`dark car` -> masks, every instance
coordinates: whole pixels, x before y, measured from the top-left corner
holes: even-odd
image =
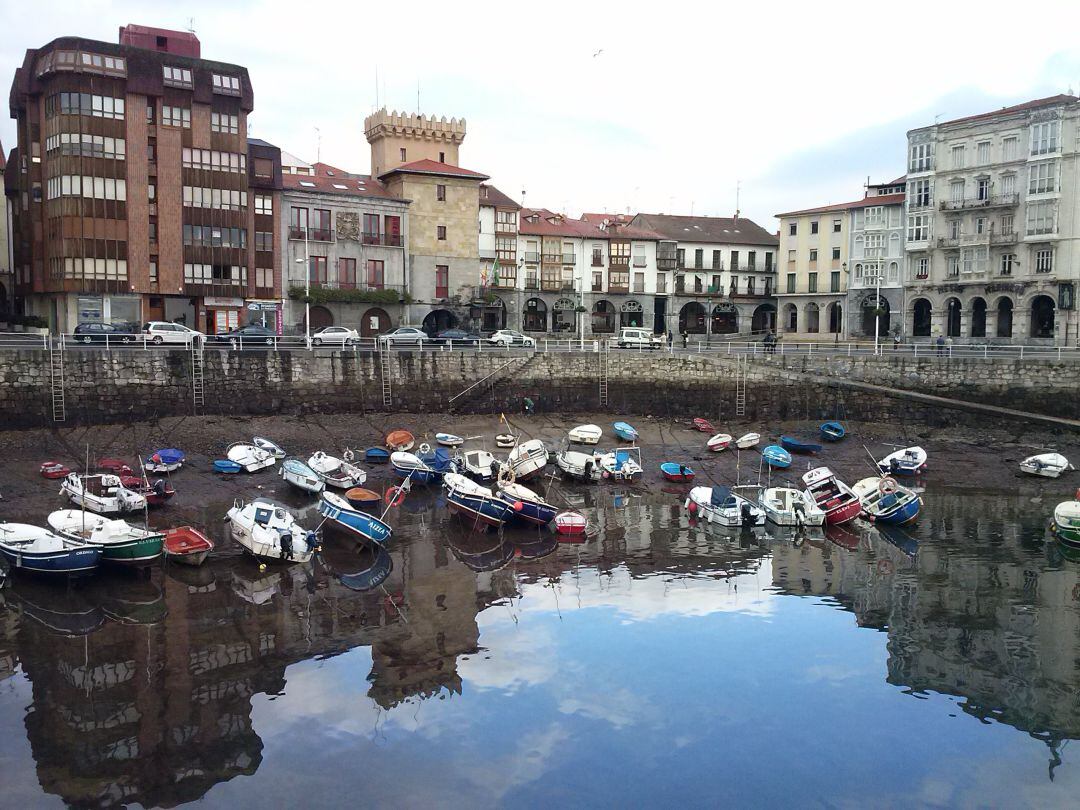
[[[273,346],[277,337],[276,331],[258,324],[249,324],[223,333],[207,336],[207,342],[211,344],[229,344],[231,348],[265,346]]]
[[[74,329],[73,340],[79,343],[132,343],[139,337],[132,330],[130,324],[122,323],[114,324],[95,322],[79,323]]]
[[[444,345],[448,344],[452,346],[477,346],[482,340],[481,335],[475,332],[470,332],[463,329],[453,328],[438,333],[433,339],[435,343]]]

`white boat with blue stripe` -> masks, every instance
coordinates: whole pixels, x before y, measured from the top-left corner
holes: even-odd
[[[371,542],[384,547],[390,542],[392,535],[392,528],[382,520],[368,513],[356,509],[344,498],[330,491],[324,491],[319,499],[318,511],[332,527],[338,528],[365,542]]]

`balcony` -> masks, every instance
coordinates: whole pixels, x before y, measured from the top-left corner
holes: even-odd
[[[496,222],[495,227],[495,233],[503,233],[516,234],[518,231],[517,225],[513,223],[508,223]]]
[[[496,255],[498,260],[501,264],[516,265],[517,259],[516,250],[496,250]]]
[[[567,265],[572,265],[576,264],[576,255],[573,253],[562,253],[562,264]]]
[[[613,255],[609,257],[609,265],[611,268],[628,269],[630,265],[630,256],[619,256]]]
[[[657,270],[675,270],[677,266],[678,262],[677,256],[673,254],[669,255],[662,255],[658,254],[657,259]]]
[[[290,225],[288,231],[288,240],[297,240],[302,241],[307,238],[308,229],[303,227]]]
[[[598,255],[594,254],[591,258],[591,267],[603,267],[603,259],[602,255]]]
[[[630,290],[629,284],[609,284],[607,292],[610,294],[629,294]]]
[[[531,291],[539,290],[539,279],[535,277],[530,276],[526,276],[524,284],[524,289],[527,290],[533,290]]]
[[[1014,231],[1009,231],[1007,232],[990,234],[990,244],[1015,244],[1018,240],[1018,234]]]
[[[703,280],[696,278],[691,279],[689,284],[685,276],[677,276],[675,280],[675,294],[700,296],[707,297],[725,297],[723,289],[718,285],[708,285]]]
[[[536,264],[540,262],[540,253],[536,252],[528,251],[523,254],[524,256],[524,262],[532,264]]]
[[[944,201],[940,202],[940,211],[955,211],[977,209],[986,209],[1004,207],[1012,207],[1018,205],[1020,195],[1014,194],[992,195],[982,198],[974,198]]]
[[[197,296],[228,297],[241,298],[247,293],[246,279],[241,281],[219,280],[204,281],[204,280],[185,279],[183,287],[184,295]]]
[[[644,256],[635,256],[633,259],[633,266],[636,268],[641,268],[647,266],[646,257]]]
[[[393,234],[365,232],[362,235],[362,243],[366,245],[378,245],[392,247],[402,247],[402,239],[400,234]]]
[[[557,253],[548,253],[546,252],[542,254],[542,263],[547,264],[561,264],[561,254]]]
[[[334,241],[334,231],[329,228],[310,228],[308,231],[308,237],[310,241],[323,242],[330,242]]]
[[[514,289],[517,285],[517,279],[516,275],[504,276],[500,273],[498,282],[492,282],[491,287],[495,289]]]
[[[555,278],[543,278],[541,282],[541,290],[548,292],[560,292],[563,288],[561,279]]]

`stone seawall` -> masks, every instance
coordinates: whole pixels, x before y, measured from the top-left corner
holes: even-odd
[[[944,425],[967,418],[928,403],[910,401],[903,390],[1064,417],[1080,418],[1080,365],[1065,363],[874,357],[833,358],[758,356],[744,362],[747,419],[886,419]],[[391,354],[392,410],[407,412],[520,412],[524,397],[532,397],[540,411],[598,411],[600,356],[594,353],[513,355],[494,353],[401,353]],[[378,355],[359,353],[273,353],[208,350],[204,355],[204,414],[346,413],[384,410]],[[64,391],[68,425],[130,421],[193,414],[192,357],[184,351],[79,351],[64,354]],[[608,409],[611,413],[707,417],[723,420],[734,416],[739,359],[734,356],[615,352],[609,355]],[[49,357],[41,351],[0,353],[0,419],[7,428],[52,426]],[[898,389],[895,393],[859,389],[851,381]]]

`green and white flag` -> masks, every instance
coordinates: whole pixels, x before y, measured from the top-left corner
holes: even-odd
[[[499,268],[500,266],[497,257],[492,267],[492,284],[497,287],[499,283]]]

